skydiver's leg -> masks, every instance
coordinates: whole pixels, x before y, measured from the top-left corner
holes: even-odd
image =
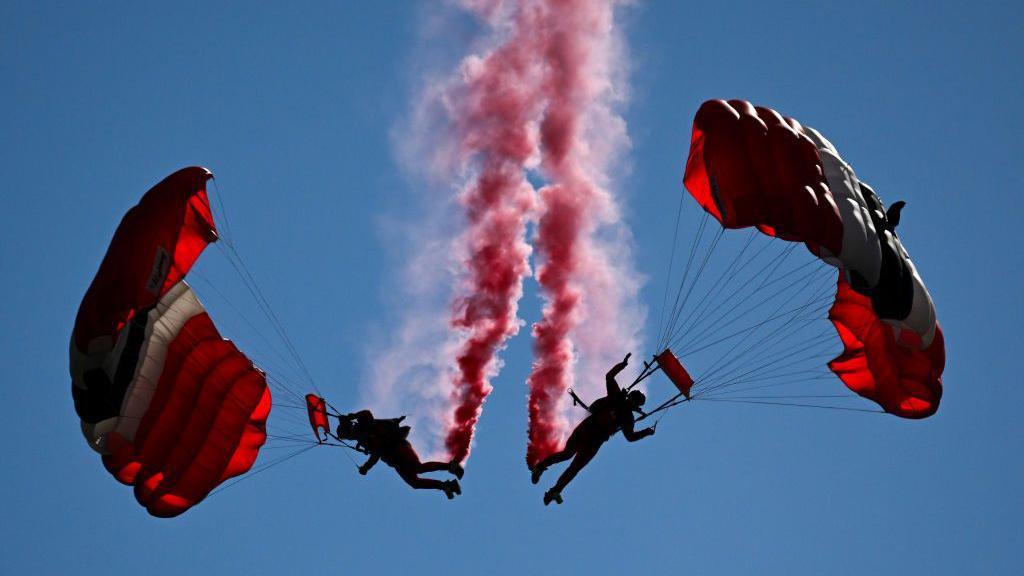
[[[578,446],[575,458],[561,475],[553,487],[552,491],[559,494],[565,487],[593,458],[597,453],[603,442],[591,438],[591,441]]]
[[[404,441],[395,451],[397,455],[396,459],[400,461],[403,467],[409,469],[415,474],[419,474],[440,471],[450,471],[451,467],[450,463],[444,462],[421,462],[419,457],[412,445],[408,441]]]
[[[538,484],[544,471],[553,464],[564,462],[574,457],[577,453],[580,446],[589,442],[589,439],[593,434],[592,424],[586,419],[578,425],[567,440],[564,448],[560,451],[550,455],[534,466],[531,472],[531,483]]]
[[[418,464],[417,473],[423,473],[439,471],[450,471],[450,464],[446,462],[426,462]]]
[[[410,486],[415,489],[434,489],[444,491],[446,486],[443,481],[429,478],[425,478],[419,477],[415,471],[404,467],[400,468],[395,468],[403,480]]]
[[[407,484],[415,489],[430,489],[443,491],[450,500],[457,494],[461,494],[461,488],[456,480],[443,481],[430,478],[423,478],[418,475],[424,472],[443,470],[448,470],[448,464],[431,462],[422,463],[410,443],[406,441],[395,447],[394,451],[390,454],[391,458],[390,464]],[[440,469],[435,465],[441,464]]]
[[[578,447],[581,443],[585,443],[585,438],[589,436],[583,422],[576,427],[566,442],[564,448],[560,451],[550,455],[537,464],[535,468],[543,470],[554,464],[560,463],[569,460],[577,453]]]

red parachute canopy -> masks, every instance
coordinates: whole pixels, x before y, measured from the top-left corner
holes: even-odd
[[[218,239],[204,185],[213,174],[201,167],[189,167],[172,174],[148,191],[136,206],[125,215],[80,306],[71,340],[70,365],[74,403],[87,442],[102,455],[103,464],[118,481],[134,486],[136,499],[155,517],[177,516],[206,497],[219,483],[249,470],[266,438],[265,425],[272,401],[265,375],[228,340],[223,339],[184,278],[204,247]]]
[[[802,128],[795,120],[783,117],[773,110],[753,106],[747,102],[735,100],[728,103],[714,99],[703,104],[695,118],[684,182],[694,198],[726,228],[756,227],[766,234],[790,240],[807,242],[810,247],[825,246],[835,255],[842,245],[842,221],[827,184],[815,144],[802,134]]]
[[[330,435],[330,427],[326,407],[326,402],[323,398],[311,393],[306,395],[307,410],[310,424],[316,436],[318,442],[322,442]],[[324,438],[319,434],[322,429],[325,434]]]
[[[831,144],[819,133],[768,108],[756,107],[742,100],[712,100],[704,103],[696,114],[684,182],[691,195],[726,228],[755,227],[767,235],[805,243],[812,253],[840,269],[837,296],[829,314],[846,350],[828,365],[851,390],[878,403],[886,412],[908,418],[923,418],[936,412],[942,393],[941,376],[944,364],[944,343],[930,297],[886,215],[883,203],[866,184],[861,183]]]
[[[877,316],[868,297],[858,293],[840,276],[835,302],[829,312],[829,317],[844,344],[844,352],[829,363],[829,367],[851,390],[880,404],[887,412],[907,418],[923,418],[936,412],[942,394],[941,375],[944,367],[945,351],[942,331],[937,326],[932,344],[922,349],[919,335],[909,330],[901,330],[898,334]]]

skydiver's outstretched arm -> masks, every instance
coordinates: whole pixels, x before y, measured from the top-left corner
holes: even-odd
[[[361,475],[366,475],[371,468],[380,460],[380,455],[372,454],[362,466],[360,466],[358,470]]]
[[[634,431],[635,420],[631,412],[630,412],[626,421],[621,424],[622,432],[627,441],[631,442],[635,442],[654,434],[653,426],[639,431]]]
[[[613,366],[606,375],[606,388],[608,397],[613,397],[621,391],[621,389],[615,379],[618,374],[625,369],[628,363],[631,353],[628,353],[621,362]]]

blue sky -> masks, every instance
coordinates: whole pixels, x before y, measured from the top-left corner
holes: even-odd
[[[826,411],[697,404],[669,415],[653,440],[628,446],[616,438],[572,486],[562,508],[545,508],[521,461],[525,442],[524,387],[530,356],[526,333],[512,341],[480,427],[462,497],[455,501],[408,490],[383,466],[364,479],[338,451],[315,450],[217,495],[174,522],[150,519],[106,472],[78,434],[67,374],[67,344],[75,312],[120,216],[148,187],[178,167],[200,163],[215,171],[230,219],[231,234],[322,390],[338,405],[357,405],[369,355],[395,322],[391,284],[402,261],[386,222],[413,220],[419,184],[401,169],[394,150],[416,84],[420,27],[430,3],[317,3],[247,7],[179,2],[173,10],[155,4],[8,2],[0,6],[0,107],[4,112],[0,162],[5,181],[0,268],[5,276],[0,344],[5,377],[2,563],[12,573],[212,573],[300,571],[535,574],[583,571],[722,574],[1016,574],[1024,567],[1022,397],[1018,361],[1024,250],[1017,248],[1022,215],[1020,157],[1024,9],[1016,2],[819,4],[640,2],[620,14],[632,56],[629,164],[616,186],[636,241],[636,268],[650,280],[641,297],[656,314],[693,113],[705,98],[737,97],[768,105],[822,130],[882,197],[909,201],[900,232],[935,300],[947,343],[946,391],[938,415],[920,422]],[[209,298],[225,333],[244,342],[245,323]],[[460,53],[468,28],[462,21],[436,50],[441,58]],[[215,283],[228,264],[213,250],[201,266]],[[244,287],[224,279],[224,290],[245,302]],[[537,304],[524,305],[524,318],[534,320]]]

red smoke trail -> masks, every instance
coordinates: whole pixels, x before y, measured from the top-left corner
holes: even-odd
[[[607,142],[625,140],[621,120],[607,111],[614,0],[522,0],[514,4],[495,0],[465,0],[462,5],[507,34],[502,44],[485,56],[467,58],[463,64],[464,79],[457,92],[449,91],[449,113],[455,118],[461,139],[463,159],[473,161],[479,173],[461,194],[470,228],[461,240],[467,274],[463,295],[456,299],[451,324],[462,331],[453,390],[454,411],[445,440],[451,456],[461,461],[468,455],[472,434],[497,367],[496,354],[519,328],[516,312],[524,278],[529,272],[526,227],[541,202],[535,242],[542,260],[538,280],[546,298],[542,319],[533,327],[536,360],[529,379],[529,464],[559,448],[568,422],[559,414],[574,370],[574,332],[591,319],[581,352],[605,360],[620,328],[619,310],[625,292],[615,287],[616,268],[594,235],[599,225],[617,222],[611,197],[597,183],[603,179]],[[526,172],[537,164],[551,183],[536,194],[526,179]],[[613,126],[594,126],[610,120]],[[634,334],[624,337],[628,347]]]
[[[604,254],[592,241],[599,215],[609,202],[606,192],[600,189],[588,171],[587,158],[589,144],[584,133],[589,109],[609,80],[601,73],[607,69],[607,46],[613,13],[613,3],[588,0],[563,0],[548,3],[547,18],[552,25],[543,51],[547,73],[543,88],[547,97],[547,108],[541,127],[544,173],[553,183],[540,190],[542,214],[538,223],[536,245],[543,262],[538,271],[538,281],[547,295],[542,320],[533,325],[535,361],[528,383],[530,391],[529,410],[530,423],[527,462],[530,466],[560,448],[566,424],[560,412],[567,388],[572,384],[574,363],[573,332],[578,326],[585,308],[595,304],[586,300],[595,270],[599,273],[610,267]]]
[[[457,354],[457,372],[453,389],[454,412],[446,437],[446,446],[452,458],[461,461],[468,456],[473,432],[484,400],[491,390],[489,378],[497,370],[495,354],[518,329],[517,302],[522,293],[522,279],[529,274],[530,249],[525,240],[526,227],[534,207],[535,193],[525,177],[525,168],[538,147],[534,120],[539,112],[542,96],[535,88],[537,72],[533,12],[525,10],[518,13],[512,35],[504,44],[482,59],[472,58],[464,63],[465,84],[461,93],[456,95],[453,114],[457,119],[465,155],[479,162],[479,174],[461,195],[470,228],[463,238],[468,276],[466,294],[455,301],[451,324],[466,332]]]

